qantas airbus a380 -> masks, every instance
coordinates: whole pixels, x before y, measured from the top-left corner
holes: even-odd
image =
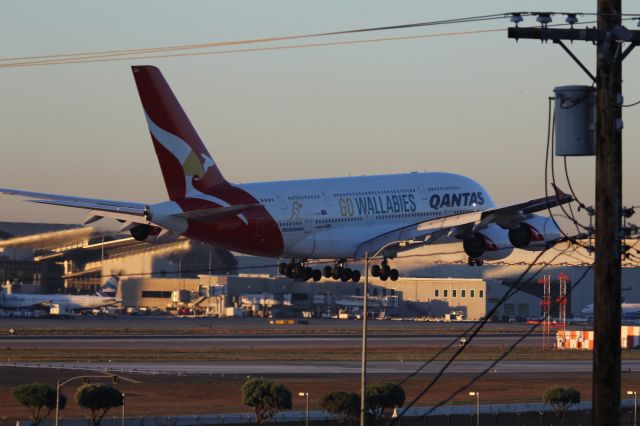
[[[288,276],[306,280],[320,280],[322,275],[344,281],[360,279],[360,271],[348,269],[348,262],[376,252],[384,247],[381,263],[372,266],[372,275],[393,280],[398,279],[398,271],[390,267],[388,260],[394,258],[398,252],[422,245],[462,241],[470,265],[481,265],[483,258],[497,259],[506,257],[514,247],[531,250],[540,250],[560,237],[560,232],[551,219],[533,214],[571,201],[571,197],[556,189],[555,195],[504,207],[496,207],[485,189],[471,178],[449,173],[419,173],[236,184],[227,181],[208,152],[159,70],[151,66],[133,66],[132,70],[169,197],[168,201],[150,204],[94,199],[0,188],[0,193],[29,197],[32,202],[78,208],[90,210],[85,225],[106,217],[120,220],[135,239],[152,242],[168,233],[177,234],[246,254],[292,259],[280,265],[280,272]],[[330,260],[334,265],[321,270],[308,267],[311,259]],[[410,240],[416,244],[392,243]]]

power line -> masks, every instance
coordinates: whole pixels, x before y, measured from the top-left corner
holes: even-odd
[[[60,54],[20,57],[0,58],[0,62],[46,59],[74,58],[129,55],[142,53],[163,51],[186,50],[244,44],[249,44],[317,37],[321,37],[350,34],[365,32],[381,31],[397,29],[403,29],[428,26],[445,25],[460,23],[466,23],[505,18],[505,14],[495,14],[470,17],[449,19],[417,23],[365,28],[351,30],[282,36],[277,36],[233,41],[175,45],[153,47],[96,51]]]
[[[427,416],[430,414],[436,409],[449,402],[456,396],[467,389],[485,375],[489,372],[493,370],[496,365],[505,358],[526,338],[531,335],[540,324],[550,315],[546,313],[543,317],[537,320],[537,322],[496,359],[484,370],[474,377],[470,382],[453,392],[446,398],[430,408],[428,412],[423,416]],[[572,291],[582,282],[595,263],[595,262],[587,268],[576,282],[570,287]],[[556,307],[558,303],[557,300],[553,302],[552,307]],[[400,418],[404,412],[404,411],[397,417]]]
[[[428,365],[435,360],[453,345],[460,341],[461,337],[466,337],[469,333],[476,334],[484,327],[489,318],[492,318],[496,311],[501,306],[514,295],[521,290],[522,285],[516,289],[516,287],[536,263],[542,256],[546,250],[540,252],[536,258],[518,278],[513,286],[511,286],[503,296],[485,316],[483,320],[476,321],[467,329],[454,338],[449,344],[442,348],[428,360],[421,364],[417,369],[398,383],[401,385],[417,375]],[[534,273],[525,281],[522,284],[528,283],[543,270],[551,264],[551,262],[568,250],[571,247],[567,247]],[[458,351],[462,352],[471,339],[469,339]],[[430,385],[434,385],[437,381],[437,377]],[[418,399],[425,395],[423,393]],[[477,330],[473,331],[477,326]]]
[[[504,28],[492,29],[428,34],[409,36],[385,37],[380,38],[318,43],[311,43],[305,44],[238,49],[201,52],[180,53],[160,55],[152,55],[110,58],[105,58],[70,60],[47,60],[32,62],[19,62],[0,64],[0,68],[13,68],[53,65],[104,62],[131,60],[163,59],[170,58],[225,54],[283,50],[344,45],[352,45],[416,39],[421,39],[452,36],[456,36],[496,32],[505,32]]]
[[[65,64],[74,63],[88,63],[112,61],[167,58],[220,54],[277,50],[312,47],[370,43],[447,36],[505,31],[501,28],[493,29],[410,36],[389,37],[336,42],[312,43],[298,45],[276,46],[261,48],[239,49],[220,51],[178,53],[159,55],[145,55],[148,53],[167,52],[228,46],[293,40],[307,38],[354,34],[366,32],[371,32],[465,23],[470,23],[507,18],[513,13],[502,13],[464,18],[458,18],[417,23],[320,33],[271,37],[232,41],[177,45],[144,48],[122,49],[62,54],[0,58],[0,68],[9,68]],[[567,22],[548,26],[567,26]],[[522,12],[531,15],[535,12]],[[583,22],[587,24],[593,22]]]

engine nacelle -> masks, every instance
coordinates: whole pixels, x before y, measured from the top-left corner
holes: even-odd
[[[463,248],[465,252],[469,257],[477,259],[481,257],[485,259],[496,260],[503,259],[511,254],[513,247],[508,238],[508,231],[503,229],[496,225],[491,225],[481,230],[474,232],[471,237],[463,239]]]
[[[160,235],[162,228],[146,224],[139,224],[130,229],[130,233],[133,238],[138,241],[150,243],[165,242],[169,241],[171,239],[164,236],[160,237]]]
[[[514,247],[521,249],[535,251],[543,249],[556,240],[561,237],[561,232],[551,218],[540,216],[535,216],[523,221],[518,228],[508,231],[509,240]]]

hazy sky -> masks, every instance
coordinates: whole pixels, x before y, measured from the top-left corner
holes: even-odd
[[[547,121],[547,99],[556,85],[591,84],[587,77],[558,46],[527,40],[516,43],[506,37],[506,20],[373,33],[262,45],[271,46],[503,28],[501,32],[360,44],[175,58],[0,69],[1,119],[0,187],[146,202],[162,201],[166,194],[130,70],[132,64],[154,64],[163,72],[226,178],[238,182],[435,170],[462,173],[481,182],[500,205],[544,195],[544,161]],[[595,11],[596,1],[447,1],[222,1],[5,1],[0,19],[1,58],[250,39],[409,23],[522,10]],[[640,156],[640,106],[624,110],[624,204],[640,204],[638,160]],[[8,197],[0,197],[0,220],[79,222],[85,213],[59,207],[34,206]],[[569,159],[571,179],[579,195],[589,203],[593,201],[594,158]],[[624,62],[624,93],[627,104],[640,99],[639,53],[635,50]],[[578,41],[570,47],[593,70],[595,47]]]

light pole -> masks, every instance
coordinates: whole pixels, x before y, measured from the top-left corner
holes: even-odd
[[[134,383],[142,383],[136,380],[130,379],[115,375],[84,375],[82,376],[76,376],[69,379],[63,382],[57,381],[56,392],[56,398],[55,421],[55,426],[59,426],[59,417],[60,395],[60,391],[63,386],[75,380],[81,379],[86,383],[92,378],[98,378],[102,379],[111,377],[113,383],[117,383],[122,380]],[[123,398],[123,426],[124,424],[124,394],[122,394]]]
[[[480,424],[480,408],[479,410],[480,403],[479,405],[480,399],[480,392],[474,391],[470,392],[469,391],[469,396],[476,396],[476,426],[479,426]]]
[[[388,243],[384,245],[371,257],[368,256],[368,251],[365,251],[364,266],[365,271],[365,276],[363,292],[362,344],[361,367],[361,385],[360,394],[361,398],[360,417],[360,426],[366,426],[366,421],[365,417],[366,411],[366,368],[367,356],[366,358],[367,341],[368,299],[369,263],[387,248],[396,244],[403,247],[414,242],[413,240],[396,240]]]
[[[306,397],[306,426],[309,426],[309,393],[307,392],[299,392],[297,396]]]
[[[634,416],[633,425],[636,426],[637,426],[637,393],[638,392],[629,390],[629,391],[626,392],[627,395],[633,395],[634,397]]]

